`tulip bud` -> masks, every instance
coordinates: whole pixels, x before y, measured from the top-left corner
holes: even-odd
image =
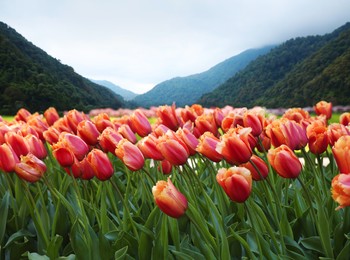
[[[179,218],[184,214],[188,207],[188,203],[186,198],[180,191],[179,192],[168,177],[167,183],[166,181],[158,181],[154,187],[153,185],[152,191],[155,201],[160,210],[169,216],[175,218]]]
[[[49,107],[46,111],[45,109],[44,116],[49,126],[52,126],[60,117],[57,111],[54,107]]]
[[[216,177],[217,181],[222,188],[232,201],[236,202],[241,203],[245,201],[249,198],[252,188],[252,177],[250,172],[247,168],[234,166],[228,169],[223,168],[219,169]]]
[[[140,136],[143,137],[147,136],[152,130],[151,124],[150,123],[147,118],[144,114],[140,109],[136,109],[130,116],[129,120],[129,124],[132,130]]]

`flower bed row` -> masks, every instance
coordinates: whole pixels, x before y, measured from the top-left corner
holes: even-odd
[[[350,252],[349,230],[350,226],[350,113],[344,112],[337,123],[327,123],[332,115],[332,104],[322,101],[314,106],[316,117],[299,108],[288,109],[280,119],[270,115],[262,108],[203,109],[199,104],[176,109],[175,106],[160,106],[155,111],[157,120],[151,124],[144,110],[137,109],[127,116],[111,118],[104,111],[91,118],[76,110],[70,110],[62,118],[53,107],[41,114],[20,109],[12,122],[0,121],[0,193],[1,199],[0,252],[3,259],[18,259],[25,256],[31,259],[114,259],[195,259],[269,258],[300,259],[320,257],[346,259]]]

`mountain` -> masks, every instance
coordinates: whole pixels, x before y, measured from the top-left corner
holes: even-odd
[[[274,48],[268,53],[258,58],[213,91],[202,96],[197,102],[207,107],[231,105],[237,107],[245,106],[250,107],[257,105],[263,106],[271,108],[278,107],[300,107],[311,106],[322,99],[333,103],[333,105],[350,105],[350,23],[347,23],[331,33],[320,36],[314,36],[302,37],[291,39],[280,45]]]
[[[268,52],[274,46],[267,46],[267,47],[256,49],[249,49],[218,64],[204,72],[184,77],[176,77],[158,84],[151,90],[143,94],[137,96],[132,100],[140,106],[147,107],[167,104],[169,105],[175,102],[177,106],[182,106],[194,104],[203,94],[210,92],[223,83],[248,64],[259,56]]]
[[[138,94],[135,93],[131,91],[125,89],[112,83],[112,82],[105,80],[95,80],[91,79],[89,80],[99,85],[104,86],[110,89],[114,92],[121,96],[126,100],[130,100],[136,97]]]
[[[107,88],[94,83],[76,73],[72,67],[63,64],[58,60],[50,56],[44,51],[27,40],[21,35],[4,23],[0,22],[0,114],[13,114],[23,107],[32,112],[43,111],[52,105],[59,111],[69,110],[74,108],[83,111],[88,111],[93,108],[97,108],[110,107],[116,109],[121,107],[124,103],[123,98]]]

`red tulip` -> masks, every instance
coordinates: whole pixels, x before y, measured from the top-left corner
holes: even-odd
[[[89,120],[82,120],[77,126],[77,135],[89,145],[96,145],[98,141],[98,138],[100,134],[97,128],[94,123]]]
[[[27,122],[27,120],[31,115],[31,113],[27,110],[23,108],[22,108],[20,109],[19,109],[14,118],[17,121],[22,121]]]
[[[331,146],[333,146],[340,137],[343,136],[350,135],[350,128],[338,123],[333,123],[329,125],[328,124],[327,133],[329,140]]]
[[[88,120],[89,119],[88,116],[85,115],[84,112],[80,112],[75,109],[69,111],[68,112],[65,116],[67,123],[70,128],[73,132],[75,135],[77,132],[77,127],[80,122],[84,120]]]
[[[75,157],[73,153],[70,149],[66,147],[58,146],[57,148],[53,148],[52,155],[53,153],[53,155],[61,166],[64,167],[69,167],[73,165],[75,161]]]
[[[125,138],[131,142],[131,143],[136,144],[137,140],[137,138],[135,134],[127,124],[124,124],[120,126],[117,131]]]
[[[152,129],[151,125],[147,118],[144,114],[140,109],[136,109],[130,116],[129,120],[129,124],[132,130],[140,136],[143,137],[147,136],[150,132],[151,134]]]
[[[30,149],[28,142],[27,142],[23,136],[13,132],[7,132],[5,135],[5,139],[6,143],[10,145],[13,149],[14,151],[17,155],[19,157],[22,155],[26,155],[29,153]]]
[[[156,160],[163,160],[164,158],[160,151],[158,150],[157,145],[157,138],[152,134],[149,135],[141,139],[137,144],[137,146],[140,150],[141,151],[145,158],[150,158]]]
[[[339,120],[340,124],[345,125],[343,126],[348,126],[350,123],[350,112],[344,112],[346,113],[342,113],[340,116]]]
[[[15,168],[15,165],[19,162],[19,158],[10,145],[9,145],[5,143],[1,145],[0,146],[0,167],[3,171],[8,172],[13,172]]]
[[[49,107],[46,111],[45,109],[44,116],[49,126],[52,126],[60,117],[57,111],[54,107]]]
[[[89,151],[89,148],[87,144],[78,136],[73,134],[67,133],[61,133],[59,139],[59,143],[61,143],[61,145],[70,149],[71,150],[78,160],[82,160]]]
[[[265,179],[268,175],[269,170],[264,160],[259,157],[253,154],[249,162],[240,165],[240,167],[244,167],[250,170],[253,180],[258,181]]]
[[[158,181],[154,187],[153,185],[152,191],[155,201],[160,210],[169,216],[175,218],[179,218],[184,214],[188,207],[188,203],[186,198],[180,191],[179,192],[168,177],[167,183],[166,181]]]
[[[35,136],[30,134],[30,135],[25,136],[25,140],[26,140],[28,144],[30,149],[29,149],[31,153],[35,155],[37,158],[42,159],[46,158],[47,154],[47,151],[43,143],[40,139]]]
[[[234,166],[228,169],[223,168],[219,169],[216,177],[217,181],[222,188],[232,201],[236,202],[241,203],[245,201],[249,198],[252,188],[252,177],[250,172],[247,168]]]
[[[96,177],[100,180],[104,181],[109,179],[113,176],[114,172],[113,166],[108,157],[107,154],[102,151],[98,149],[92,149],[87,156],[87,160],[90,164],[94,172]]]
[[[99,142],[99,143],[102,148],[105,152],[109,152],[114,154],[115,150],[116,149],[119,142],[120,141],[123,139],[123,136],[111,127],[106,127],[98,138]]]
[[[196,154],[196,148],[199,142],[198,140],[192,132],[186,128],[180,128],[176,131],[176,135],[180,137],[187,146],[187,147],[189,151],[190,155],[192,155]]]
[[[170,129],[174,131],[176,131],[177,130],[179,126],[179,122],[177,116],[175,112],[175,104],[171,105],[173,106],[166,106],[168,105],[158,107],[157,114],[159,118],[161,124],[165,125],[166,126]]]

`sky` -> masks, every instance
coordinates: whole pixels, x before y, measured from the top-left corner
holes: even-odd
[[[217,64],[248,49],[261,47],[272,44],[278,44],[292,38],[313,35],[322,35],[331,32],[350,20],[350,0],[170,0],[0,0],[0,20],[10,26],[32,43],[63,63],[72,67],[79,74],[87,78],[99,80],[107,80],[121,87],[139,94],[147,92],[157,84],[174,77],[191,75],[205,71]]]

